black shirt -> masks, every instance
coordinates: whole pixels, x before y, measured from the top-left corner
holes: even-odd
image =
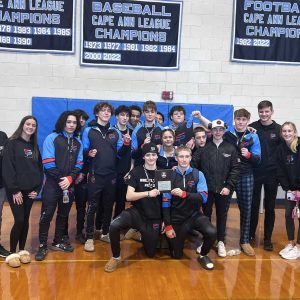
[[[126,183],[135,189],[135,192],[142,192],[149,191],[155,188],[155,170],[147,170],[142,166],[137,166],[130,172],[127,178]],[[156,197],[147,197],[140,199],[136,201],[132,201],[132,204],[139,212],[144,218],[152,220],[156,220],[161,219],[161,195]]]

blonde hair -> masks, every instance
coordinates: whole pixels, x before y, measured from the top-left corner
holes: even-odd
[[[290,126],[293,130],[295,133],[294,139],[293,140],[289,146],[289,147],[293,153],[296,153],[297,152],[298,142],[298,134],[296,126],[293,122],[287,121],[286,122],[282,124],[281,129],[281,134],[282,136],[282,131],[284,126]]]

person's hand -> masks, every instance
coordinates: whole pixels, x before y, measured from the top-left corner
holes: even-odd
[[[243,157],[247,157],[249,154],[248,155],[249,151],[247,148],[241,148],[241,154]]]
[[[125,145],[129,145],[131,141],[131,138],[129,133],[128,133],[124,135],[123,138],[123,142]]]
[[[17,192],[19,193],[13,194],[13,202],[16,204],[21,205],[23,202],[23,196],[21,192]]]
[[[195,145],[195,141],[194,138],[192,138],[186,143],[186,147],[190,148],[192,150],[193,149]]]
[[[252,133],[256,134],[257,132],[257,130],[255,128],[248,126],[247,129],[249,131]]]
[[[35,191],[33,191],[29,193],[28,196],[30,199],[35,199],[37,197],[38,193]]]
[[[230,194],[230,189],[229,189],[225,187],[221,190],[220,195],[226,196]]]
[[[200,111],[196,110],[197,111],[192,111],[192,116],[198,119],[199,119],[203,116],[202,115]]]
[[[151,137],[146,137],[143,144],[146,144],[151,142]]]
[[[90,151],[89,149],[88,156],[93,158],[94,157],[96,156],[97,152],[97,150],[95,149],[91,149]]]
[[[149,196],[151,197],[155,197],[159,195],[160,195],[160,191],[157,189],[151,189],[153,190],[149,191]]]
[[[166,233],[167,237],[171,239],[176,237],[176,233],[175,233],[174,229],[173,229],[166,231]]]
[[[61,177],[60,179],[61,181],[59,183],[60,188],[63,190],[67,190],[69,188],[70,184],[70,183],[67,177]]]
[[[176,189],[171,190],[171,194],[175,196],[182,197],[182,195],[183,191],[179,188],[174,188]]]
[[[83,181],[83,180],[85,176],[85,174],[83,173],[79,173],[75,181],[75,184],[78,184]]]

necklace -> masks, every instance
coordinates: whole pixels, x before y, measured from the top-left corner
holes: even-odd
[[[147,131],[146,136],[148,139],[148,137],[152,138],[152,135],[155,128],[153,124],[151,131],[150,129],[150,132],[146,126],[145,128]]]
[[[96,129],[98,131],[99,131],[103,139],[105,139],[107,134],[107,132],[105,133],[104,134],[98,126]]]
[[[144,168],[145,175],[147,179],[147,183],[149,183],[149,187],[150,189],[150,184],[152,180],[155,182],[155,179],[150,180],[148,173],[145,167],[145,165],[143,165],[143,170]],[[154,172],[156,170],[155,168]]]

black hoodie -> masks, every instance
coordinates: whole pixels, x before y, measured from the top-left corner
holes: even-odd
[[[2,174],[4,185],[8,192],[14,194],[20,191],[29,191],[27,192],[35,191],[39,193],[42,186],[43,180],[43,173],[42,160],[39,152],[38,160],[33,160],[33,153],[34,147],[32,143],[26,141],[20,137],[21,138],[9,140],[6,142],[4,150],[2,169]]]

